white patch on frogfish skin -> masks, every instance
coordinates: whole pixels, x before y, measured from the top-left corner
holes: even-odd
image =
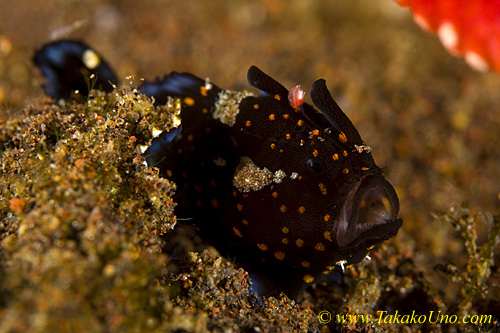
[[[282,170],[280,169],[275,172],[273,176],[273,181],[276,183],[281,183],[286,176],[286,173]]]
[[[241,101],[247,97],[256,95],[248,91],[242,91],[240,92],[227,90],[223,90],[219,92],[219,97],[215,104],[215,109],[213,113],[213,117],[218,120],[227,125],[232,126],[235,124],[237,116],[239,112],[239,108]]]
[[[92,50],[88,49],[83,53],[82,57],[82,61],[86,67],[90,69],[94,69],[99,66],[101,61],[99,56]]]
[[[240,192],[247,193],[251,191],[257,191],[272,183],[281,183],[286,176],[285,172],[281,169],[276,171],[273,173],[267,168],[259,168],[248,156],[242,156],[240,160],[239,164],[236,168],[233,178],[233,184]]]

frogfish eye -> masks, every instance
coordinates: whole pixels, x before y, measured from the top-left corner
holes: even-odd
[[[312,158],[306,161],[306,163],[307,169],[311,175],[315,176],[319,176],[324,174],[326,171],[326,165],[321,159],[317,158]]]
[[[337,242],[339,246],[356,246],[362,242],[370,239],[373,241],[379,240],[381,235],[396,233],[401,225],[401,220],[396,218],[399,210],[399,201],[396,192],[390,183],[381,175],[367,175],[359,180],[352,190],[349,193],[343,206],[335,227],[337,236]]]

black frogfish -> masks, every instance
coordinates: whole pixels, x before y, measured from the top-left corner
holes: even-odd
[[[305,92],[299,85],[289,90],[253,65],[248,72],[248,82],[261,93],[227,90],[191,74],[174,72],[156,81],[143,83],[139,88],[144,94],[154,97],[157,104],[165,103],[169,96],[182,99],[181,125],[155,138],[145,153],[148,164],[159,169],[161,174],[176,182],[179,194],[177,212],[179,217],[193,218],[203,237],[215,245],[222,254],[232,256],[252,273],[253,289],[261,295],[277,295],[282,291],[294,298],[307,285],[320,281],[333,270],[339,270],[362,261],[376,245],[396,235],[403,222],[398,218],[399,202],[395,190],[382,175],[382,169],[375,164],[369,147],[361,138],[357,130],[330,95],[324,80],[316,80],[311,89],[310,96],[316,108],[304,102]],[[52,71],[44,53],[50,44],[37,53],[38,63],[44,74],[51,72],[47,91],[53,98],[66,98],[67,94],[58,94],[49,88],[60,83],[65,70]]]

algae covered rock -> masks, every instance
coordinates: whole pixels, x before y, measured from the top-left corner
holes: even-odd
[[[95,331],[128,327],[147,328],[155,327],[161,319],[163,292],[157,281],[164,270],[167,257],[161,253],[162,241],[159,235],[173,228],[176,222],[173,212],[174,204],[170,197],[176,186],[146,167],[140,145],[146,145],[154,128],[170,126],[171,117],[175,114],[175,101],[162,108],[154,108],[150,99],[126,89],[107,95],[96,91],[85,103],[54,103],[50,101],[23,109],[19,115],[1,124],[0,135],[2,154],[0,213],[1,253],[0,280],[0,302],[1,331]]]

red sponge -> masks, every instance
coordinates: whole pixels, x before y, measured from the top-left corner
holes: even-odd
[[[449,52],[458,56],[464,56],[466,62],[475,69],[482,71],[493,70],[500,72],[500,0],[396,0],[401,6],[409,7],[416,22],[423,28],[437,34],[442,43]]]

